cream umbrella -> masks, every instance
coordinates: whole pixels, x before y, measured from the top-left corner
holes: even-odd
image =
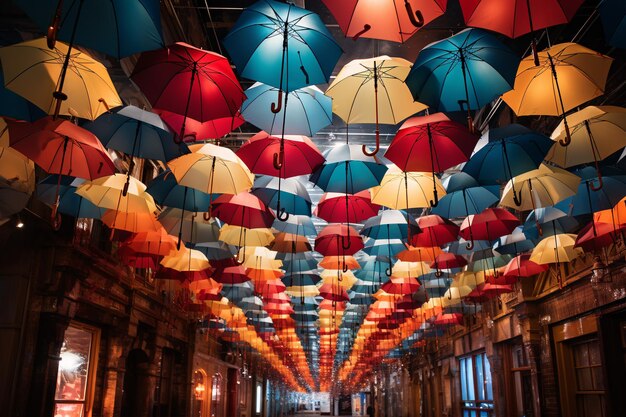
[[[220,231],[219,240],[232,245],[249,247],[254,246],[267,246],[274,240],[274,236],[271,231],[271,229],[263,228],[258,228],[250,229],[243,227],[231,225],[223,225]]]
[[[210,268],[209,261],[203,253],[197,250],[187,248],[183,246],[178,250],[174,250],[167,255],[161,260],[160,264],[165,267],[179,271],[201,271]]]
[[[396,167],[391,167],[384,176],[380,185],[371,189],[372,199],[373,203],[386,206],[393,209],[424,208],[431,206],[430,202],[434,200],[434,194],[432,185],[432,174],[429,172],[402,172]],[[439,179],[436,177],[435,185],[437,192],[440,197],[444,196],[446,192]]]
[[[521,211],[532,210],[543,207],[552,206],[565,199],[576,194],[581,178],[578,176],[563,169],[555,167],[551,167],[545,164],[541,164],[538,169],[532,170],[512,178],[506,185],[503,191],[500,204],[504,206],[513,208]],[[515,202],[513,190],[515,188],[519,199],[520,205]]]
[[[99,178],[92,181],[86,181],[77,188],[76,193],[99,207],[126,213],[153,213],[157,211],[156,205],[151,195],[146,192],[146,186],[140,181],[132,176],[127,178],[125,174],[116,173],[112,175]],[[124,192],[127,187],[127,192],[124,196]]]
[[[546,264],[559,264],[563,262],[570,262],[579,256],[584,254],[584,250],[579,247],[575,247],[577,235],[563,233],[547,237],[540,241],[533,250],[530,257],[530,261],[534,262],[541,265]],[[562,286],[561,272],[560,268],[557,268],[557,276],[559,287]]]
[[[399,58],[383,56],[373,58],[353,60],[342,68],[324,94],[333,98],[333,112],[343,120],[347,125],[355,123],[376,123],[376,149],[370,154],[363,145],[363,152],[367,155],[373,156],[378,152],[380,143],[379,136],[379,124],[397,124],[408,117],[427,108],[424,104],[414,101],[413,97],[405,82],[412,65],[409,61]]]

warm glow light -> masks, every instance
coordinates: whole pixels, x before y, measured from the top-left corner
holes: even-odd
[[[60,370],[67,371],[75,371],[84,363],[84,359],[80,356],[70,351],[67,351],[60,354],[61,360],[59,366]]]

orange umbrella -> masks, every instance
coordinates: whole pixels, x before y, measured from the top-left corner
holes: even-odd
[[[124,243],[124,246],[128,247],[136,252],[144,254],[160,255],[164,256],[169,254],[172,250],[176,249],[176,243],[173,237],[166,232],[163,228],[162,228],[157,231],[142,231],[134,235]]]
[[[157,232],[162,229],[162,225],[157,220],[155,215],[151,213],[133,212],[125,212],[113,210],[107,210],[101,218],[102,222],[112,229],[128,231],[133,233],[150,231],[153,232]]]

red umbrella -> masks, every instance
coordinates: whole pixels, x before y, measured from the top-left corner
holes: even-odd
[[[221,283],[233,285],[234,284],[239,284],[250,281],[250,278],[246,274],[246,268],[240,265],[230,266],[225,268],[218,273],[217,272],[212,275],[215,280]]]
[[[139,58],[131,76],[132,80],[138,85],[154,107],[183,115],[178,141],[184,137],[186,118],[190,117],[200,122],[217,119],[235,117],[246,97],[227,59],[216,53],[196,48],[188,44],[179,42],[162,49],[142,53]]]
[[[228,117],[215,119],[204,122],[200,122],[187,116],[183,136],[185,140],[192,140],[197,141],[209,139],[217,139],[221,138],[235,129],[242,125],[245,121],[238,112],[234,117]],[[180,132],[182,128],[185,117],[176,113],[165,110],[157,109],[153,109],[173,131]]]
[[[530,260],[530,254],[523,254],[517,256],[510,261],[504,269],[502,277],[508,280],[509,278],[530,277],[545,271],[548,269],[548,265],[544,265],[538,264]]]
[[[211,270],[210,269],[199,271],[179,271],[175,269],[159,266],[154,276],[155,279],[176,280],[183,282],[191,282],[209,279],[210,278]]]
[[[286,287],[284,283],[283,283],[281,279],[276,279],[272,280],[268,280],[258,288],[255,285],[255,289],[258,293],[264,297],[268,297],[274,294],[284,293]]]
[[[324,299],[332,301],[349,301],[349,297],[345,289],[340,286],[329,284],[327,283],[320,286],[319,290],[320,294]]]
[[[434,199],[431,203],[434,208],[438,202],[435,179],[435,173],[443,171],[468,160],[480,136],[470,132],[466,127],[459,123],[452,121],[443,113],[436,113],[431,115],[411,118],[402,125],[386,152],[385,156],[404,171],[410,171],[433,172]]]
[[[322,229],[315,240],[315,250],[324,256],[331,256],[352,255],[365,247],[361,237],[353,227],[342,224],[330,224]]]
[[[412,245],[418,247],[428,247],[441,246],[445,244],[456,240],[459,232],[459,226],[458,226],[449,220],[437,215],[429,215],[418,218],[417,221],[418,225],[423,232],[413,235]]]
[[[217,198],[213,203],[213,215],[226,223],[233,225],[249,228],[270,228],[274,220],[274,216],[260,199],[254,195],[248,192],[242,192],[235,195],[224,194]]]
[[[389,294],[400,295],[410,294],[418,290],[420,286],[420,284],[417,279],[413,277],[409,277],[401,278],[391,277],[389,281],[388,281],[379,288]]]
[[[283,161],[278,160],[281,153],[281,137],[272,136],[265,132],[261,131],[248,140],[236,153],[240,157],[253,173],[285,178],[301,175],[309,174],[324,163],[325,159],[312,141],[307,136],[291,135],[285,135],[283,147]]]
[[[552,26],[566,23],[570,21],[584,0],[460,0],[465,22],[467,26],[482,28],[498,32],[512,38],[516,38],[522,35]],[[534,56],[537,66],[536,43],[533,38],[532,45]]]
[[[443,312],[436,315],[433,321],[433,324],[438,325],[463,325],[463,314],[459,313],[443,313]]]
[[[138,253],[143,254],[161,255],[162,256],[168,255],[171,251],[176,249],[176,243],[175,238],[170,235],[162,228],[158,231],[146,231],[137,233],[123,243],[123,245]]]
[[[159,263],[160,257],[155,255],[147,255],[136,252],[130,248],[126,246],[122,246],[118,249],[117,253],[123,263],[134,268],[147,269],[157,269]]]
[[[293,307],[288,303],[267,303],[264,307],[264,309],[267,313],[272,314],[290,314],[294,313]]]
[[[366,219],[376,216],[381,206],[371,203],[371,194],[368,189],[355,194],[329,193],[323,194],[314,212],[315,215],[329,222],[336,223],[359,223]]]
[[[460,268],[467,265],[467,260],[463,257],[459,255],[452,253],[443,252],[436,257],[434,261],[429,266],[438,270],[447,269]],[[440,276],[440,271],[437,271],[435,275]]]
[[[575,247],[581,247],[586,251],[593,251],[614,244],[620,240],[623,231],[626,231],[626,225],[622,225],[619,229],[614,224],[592,221],[584,227],[577,235]]]
[[[56,212],[59,202],[59,192],[62,175],[78,177],[91,180],[114,174],[115,168],[113,161],[97,137],[90,132],[66,120],[59,119],[54,120],[48,116],[33,123],[24,122],[7,119],[10,146],[32,160],[45,171],[50,174],[59,174],[52,217],[56,219]]]
[[[501,208],[488,208],[478,214],[468,216],[461,225],[459,235],[468,241],[468,249],[472,249],[474,240],[486,240],[491,241],[505,235],[511,234],[515,228],[519,225],[519,220],[511,213],[505,209]]]
[[[357,0],[322,0],[334,16],[345,35],[355,39],[362,37],[400,42],[404,42],[416,33],[418,29],[444,13],[447,5],[447,0],[397,0],[379,1]]]

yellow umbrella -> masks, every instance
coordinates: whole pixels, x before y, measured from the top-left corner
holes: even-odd
[[[220,240],[226,243],[237,246],[267,246],[274,240],[274,236],[271,232],[271,229],[263,228],[256,228],[250,229],[243,227],[232,225],[225,225],[220,229],[219,240]]]
[[[501,97],[513,110],[517,116],[532,115],[540,115],[563,116],[567,111],[603,94],[609,70],[613,59],[589,49],[575,43],[560,43],[538,53],[539,65],[537,66],[532,55],[525,58],[520,62],[513,89]],[[562,142],[564,146],[568,144],[570,135],[568,122],[564,118],[564,126],[566,133],[566,139]]]
[[[285,293],[292,297],[314,297],[319,295],[319,291],[316,285],[311,285],[309,286],[293,286],[285,288]]]
[[[376,147],[373,153],[368,153],[363,145],[363,152],[370,156],[376,154],[379,148],[379,123],[395,125],[410,116],[427,108],[424,104],[414,101],[412,95],[405,82],[412,65],[409,61],[399,58],[383,56],[373,58],[354,60],[350,62],[342,68],[327,90],[325,94],[333,98],[333,112],[341,118],[346,124],[361,123],[376,123]]]
[[[391,167],[385,174],[379,186],[371,189],[372,203],[386,206],[395,209],[420,208],[430,207],[434,197],[432,177],[432,173],[428,172],[402,172],[396,167]],[[436,177],[435,185],[437,192],[440,197],[446,195],[446,191],[438,177]]]
[[[210,266],[209,261],[203,253],[194,249],[189,249],[183,246],[178,250],[174,250],[171,252],[161,260],[160,264],[165,267],[179,271],[201,271],[209,268]]]
[[[547,237],[540,241],[533,250],[530,257],[530,261],[540,264],[546,264],[566,262],[570,262],[584,253],[582,249],[578,247],[575,247],[576,235],[563,233]]]
[[[57,100],[52,96],[57,91],[56,97],[68,97],[60,100],[60,114],[73,116],[93,120],[109,109],[123,104],[104,66],[87,54],[74,49],[71,54],[62,93],[57,92],[58,84],[68,47],[66,44],[57,41],[54,49],[48,49],[45,38],[36,39],[0,48],[0,59],[4,76],[5,86],[10,90],[20,95],[50,114],[54,114]]]
[[[127,182],[127,175],[118,173],[90,181],[86,181],[77,188],[76,193],[99,207],[114,210],[125,213],[153,213],[157,211],[156,205],[151,195],[147,193],[145,184],[133,177],[128,177],[128,183],[127,192],[124,196],[124,192]]]
[[[506,185],[503,192],[500,204],[504,206],[514,208],[521,211],[531,210],[548,206],[552,206],[569,197],[576,194],[581,178],[574,174],[560,168],[552,167],[542,163],[538,168],[512,178]],[[513,191],[514,187],[518,195],[521,205],[515,204]]]
[[[430,268],[428,264],[424,262],[409,262],[398,260],[393,267],[393,272],[391,276],[393,278],[403,278],[418,277],[426,274],[430,272]]]
[[[329,284],[335,286],[340,286],[347,290],[349,289],[356,283],[357,279],[354,275],[350,270],[343,272],[343,270],[338,270],[326,269],[321,272],[320,275],[324,284]]]
[[[184,155],[167,163],[179,185],[196,189],[209,194],[237,194],[244,191],[248,191],[252,186],[254,180],[254,176],[240,158],[231,149],[210,144],[191,146],[192,153]]]

